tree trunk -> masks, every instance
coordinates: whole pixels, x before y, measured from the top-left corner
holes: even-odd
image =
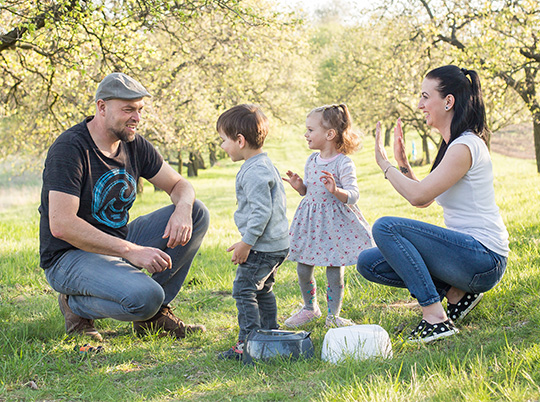
[[[392,129],[390,126],[388,129],[387,127],[385,131],[384,142],[384,146],[390,146],[390,141]]]
[[[198,176],[199,161],[194,152],[190,152],[189,156],[188,171],[188,177]]]
[[[213,142],[208,143],[209,155],[210,166],[213,167],[217,162],[218,161],[217,157],[216,144]]]
[[[178,172],[181,176],[182,174],[182,165],[183,167],[182,156],[181,151],[178,151],[177,158],[178,156]]]
[[[206,169],[206,167],[204,159],[200,151],[195,151],[194,154],[195,159],[197,162],[197,169]]]
[[[431,165],[431,158],[429,150],[428,137],[429,136],[425,135],[421,137],[422,139],[422,145],[423,153],[425,156],[424,163],[429,165],[430,163]]]
[[[536,158],[537,172],[540,173],[540,111],[536,112],[533,116],[533,131],[534,135],[535,153]]]

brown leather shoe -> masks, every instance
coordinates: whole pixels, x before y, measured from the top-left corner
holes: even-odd
[[[60,309],[65,319],[65,328],[67,334],[79,334],[89,336],[98,341],[102,341],[103,339],[101,335],[94,327],[94,321],[89,319],[84,318],[79,316],[74,313],[69,306],[68,301],[68,296],[60,293],[58,298]]]
[[[186,324],[180,319],[173,314],[170,307],[162,307],[155,315],[155,316],[145,321],[134,321],[133,326],[136,333],[140,336],[150,333],[153,333],[159,330],[164,331],[159,335],[164,336],[170,335],[178,338],[185,338],[186,334],[199,333],[204,333],[207,329],[202,325]]]

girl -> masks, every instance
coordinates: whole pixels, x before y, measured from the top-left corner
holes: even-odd
[[[479,78],[476,72],[449,65],[429,71],[422,84],[422,92],[418,107],[423,111],[428,125],[437,129],[442,136],[443,141],[430,174],[422,180],[416,178],[406,157],[400,120],[395,129],[394,153],[399,170],[388,161],[378,122],[375,151],[377,163],[393,187],[414,206],[425,207],[435,200],[442,206],[446,228],[404,218],[384,217],[374,222],[373,233],[377,247],[360,253],[357,269],[366,279],[386,285],[407,288],[418,301],[424,317],[408,338],[412,342],[428,342],[457,333],[454,323],[464,318],[481,301],[482,293],[497,285],[505,271],[508,253],[508,234],[495,203],[492,164],[484,138],[488,132]],[[446,312],[442,306],[441,301],[446,296],[448,303]]]
[[[291,243],[289,259],[298,263],[297,268],[300,288],[304,303],[302,309],[285,321],[285,327],[296,328],[322,316],[316,298],[316,284],[314,276],[314,266],[327,266],[327,296],[328,314],[326,320],[326,327],[355,325],[352,321],[339,316],[344,292],[344,266],[355,264],[358,251],[372,247],[372,239],[369,226],[358,208],[355,204],[359,197],[359,193],[354,163],[345,154],[355,151],[360,146],[360,137],[352,131],[352,122],[347,106],[341,104],[320,107],[313,110],[307,115],[305,136],[310,149],[319,150],[309,157],[305,166],[304,180],[297,174],[290,171],[286,173],[289,178],[284,178],[303,198],[295,214],[290,229]]]

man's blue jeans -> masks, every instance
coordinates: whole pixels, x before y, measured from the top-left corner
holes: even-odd
[[[141,321],[152,317],[161,307],[166,305],[176,297],[184,281],[209,225],[209,213],[203,203],[196,200],[193,207],[193,234],[189,242],[184,246],[178,246],[173,249],[167,247],[168,239],[162,238],[167,223],[175,207],[171,205],[140,217],[128,224],[127,240],[139,245],[159,248],[171,256],[172,268],[156,274],[151,277],[121,258],[91,253],[76,249],[67,252],[51,267],[45,270],[46,277],[50,285],[58,292],[69,296],[69,305],[74,313],[87,319],[96,319],[108,317],[123,321]]]
[[[384,217],[377,220],[372,227],[373,236],[377,247],[365,250],[358,257],[357,271],[370,281],[390,286],[405,288],[416,298],[421,306],[427,306],[441,301],[452,286],[470,293],[484,292],[492,288],[502,279],[508,259],[488,249],[470,235],[418,221],[395,217]]]
[[[279,328],[277,321],[277,305],[273,289],[276,270],[283,262],[288,254],[288,249],[277,252],[269,252],[251,251],[246,261],[238,266],[235,279],[233,285],[233,298],[235,299],[238,312],[238,320],[240,329],[238,339],[244,341],[249,333],[254,330],[261,329],[275,329]]]

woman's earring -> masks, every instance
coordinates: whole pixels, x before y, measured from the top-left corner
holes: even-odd
[[[447,111],[449,110],[449,106],[447,104],[445,107],[446,112]]]

